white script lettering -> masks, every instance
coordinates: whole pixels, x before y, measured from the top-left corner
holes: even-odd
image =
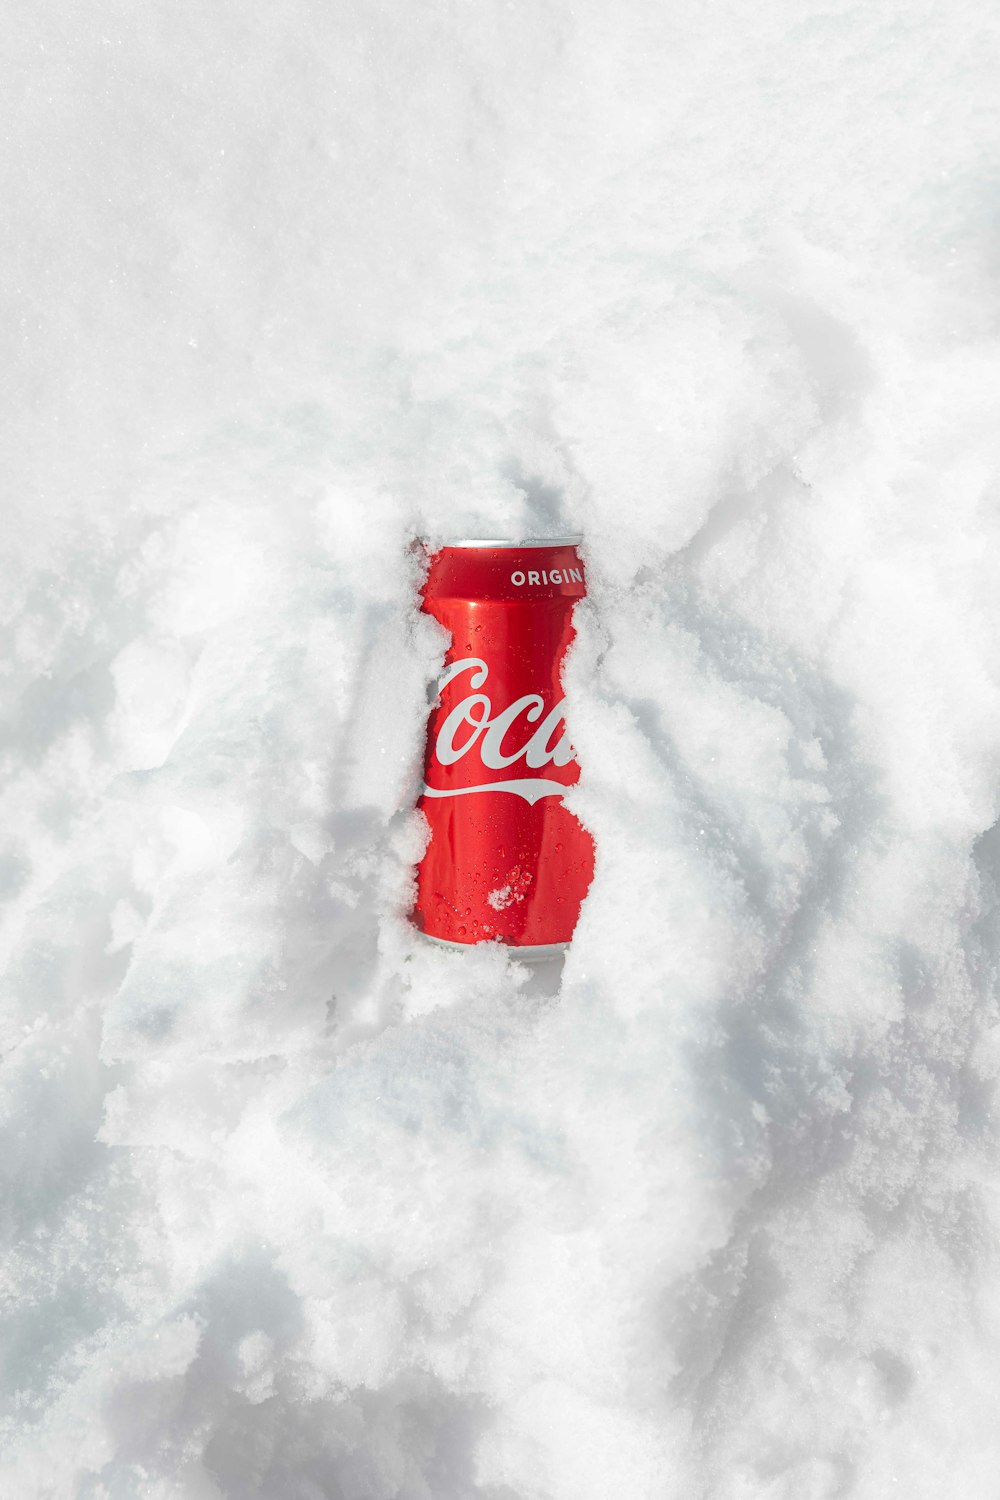
[[[481,763],[492,770],[504,769],[522,760],[534,771],[549,765],[563,767],[575,759],[575,753],[564,729],[564,699],[557,703],[539,724],[545,705],[540,694],[525,694],[495,714],[490,696],[483,690],[489,669],[481,658],[467,657],[451,663],[440,680],[441,690],[458,677],[469,672],[468,685],[473,690],[451,709],[440,726],[431,757],[446,767],[455,764],[478,744]],[[511,790],[533,802],[542,796],[563,793],[563,784],[537,778],[494,782],[480,787],[457,788],[450,792],[424,787],[426,793],[437,796],[482,790]],[[536,726],[531,734],[517,744],[518,728],[523,738],[529,726]]]

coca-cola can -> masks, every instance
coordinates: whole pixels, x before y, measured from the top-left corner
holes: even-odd
[[[431,554],[421,604],[452,636],[428,722],[423,790],[418,803],[430,826],[430,839],[418,870],[413,921],[429,938],[457,948],[493,940],[516,948],[521,957],[542,958],[562,951],[572,934],[594,871],[594,841],[563,801],[564,791],[579,779],[579,765],[566,731],[560,671],[573,634],[572,609],[587,591],[578,538],[520,541],[455,541]]]

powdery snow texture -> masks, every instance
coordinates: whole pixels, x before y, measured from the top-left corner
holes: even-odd
[[[994,1394],[1000,1350],[1000,1134],[996,987],[1000,946],[1000,593],[998,582],[997,10],[958,3],[483,4],[147,3],[41,1],[18,16],[2,66],[13,141],[0,168],[5,206],[3,738],[2,1284],[0,1490],[5,1500],[907,1500],[993,1496],[1000,1462]],[[590,586],[565,680],[583,779],[570,800],[598,840],[598,871],[567,961],[529,969],[491,946],[456,954],[423,946],[404,917],[426,829],[414,813],[424,713],[445,640],[417,608],[413,536],[545,534],[582,531]]]

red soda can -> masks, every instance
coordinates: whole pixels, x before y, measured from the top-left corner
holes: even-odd
[[[430,824],[431,838],[418,870],[414,922],[430,939],[458,947],[493,940],[515,947],[523,957],[544,957],[565,947],[572,934],[594,871],[594,840],[562,802],[564,790],[579,779],[579,765],[566,732],[560,672],[573,633],[572,610],[587,591],[577,538],[538,541],[459,541],[444,546],[431,557],[421,606],[450,631],[451,639],[428,724],[424,785],[418,804]]]

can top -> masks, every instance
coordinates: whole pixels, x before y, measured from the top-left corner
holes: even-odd
[[[445,543],[429,556],[428,573],[422,590],[423,600],[455,598],[459,599],[534,604],[546,600],[577,600],[585,595],[584,565],[573,539],[545,540],[535,538],[523,542],[505,541],[473,541]]]
[[[519,539],[514,538],[500,539],[450,539],[441,543],[442,547],[465,548],[502,548],[535,549],[563,546],[579,546],[582,542],[582,534],[555,537]]]

